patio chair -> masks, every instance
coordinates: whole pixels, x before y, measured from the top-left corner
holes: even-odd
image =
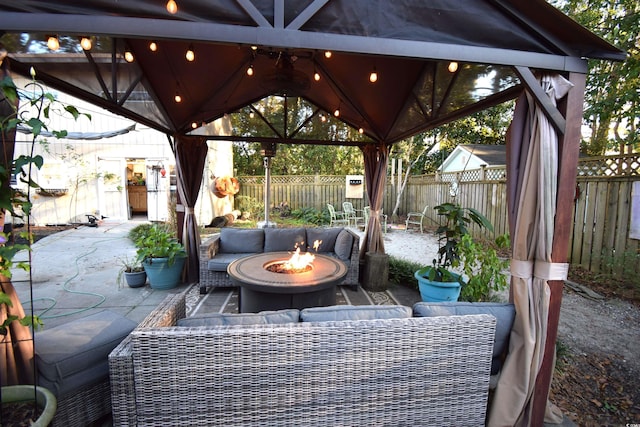
[[[347,218],[349,224],[353,223],[354,228],[358,228],[360,222],[363,222],[363,227],[367,224],[364,224],[364,217],[357,213],[360,212],[354,208],[352,202],[343,202],[343,210],[345,218]]]
[[[405,232],[409,229],[409,224],[420,225],[420,232],[423,233],[423,220],[425,217],[427,210],[429,206],[426,204],[422,212],[410,212],[407,214]]]
[[[330,215],[330,226],[338,225],[341,226],[347,226],[349,225],[349,221],[348,219],[344,217],[344,213],[341,211],[336,211],[333,205],[327,203],[327,207]]]
[[[382,227],[383,232],[386,234],[387,232],[387,215],[381,212],[380,215],[380,220]],[[365,223],[365,227],[368,223],[369,221],[370,211],[370,207],[366,205],[363,209],[364,219]]]

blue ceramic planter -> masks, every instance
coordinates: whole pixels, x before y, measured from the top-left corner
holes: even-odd
[[[182,271],[185,263],[186,257],[176,257],[172,265],[168,265],[168,258],[152,258],[150,262],[146,260],[142,263],[147,274],[149,281],[150,287],[154,289],[164,290],[174,288],[180,284]]]
[[[457,301],[460,295],[461,285],[459,282],[442,282],[432,281],[415,272],[413,276],[417,279],[422,300],[426,302],[445,302],[449,301],[453,302]]]

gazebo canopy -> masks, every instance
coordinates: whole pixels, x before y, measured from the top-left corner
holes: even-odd
[[[452,1],[320,0],[177,0],[177,14],[168,13],[164,1],[130,0],[119,2],[89,1],[4,0],[0,6],[0,31],[25,34],[22,47],[8,46],[12,71],[28,76],[32,65],[40,81],[171,135],[182,134],[273,94],[300,96],[329,115],[339,108],[341,121],[364,132],[371,141],[394,142],[516,96],[533,69],[586,73],[586,58],[623,59],[625,54],[591,33],[542,0],[462,0]],[[58,35],[61,49],[51,52],[44,46],[48,35]],[[92,37],[92,49],[84,52],[79,44],[81,36]],[[296,136],[280,133],[273,135],[279,142],[296,140]],[[196,54],[192,63],[184,57],[189,48]],[[373,84],[368,78],[374,69],[379,79]],[[133,62],[125,61],[125,51],[133,53]],[[453,72],[448,68],[452,61],[458,66]],[[245,72],[252,67],[253,77]],[[149,49],[152,41],[158,49]]]

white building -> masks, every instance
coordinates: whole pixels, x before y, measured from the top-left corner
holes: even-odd
[[[90,121],[84,114],[77,121],[53,112],[47,125],[50,131],[66,130],[69,134],[67,139],[58,139],[52,136],[39,139],[33,144],[31,134],[17,133],[15,155],[43,155],[45,165],[34,173],[34,179],[42,188],[32,192],[33,207],[30,221],[36,225],[79,223],[87,222],[87,214],[115,219],[128,219],[133,215],[146,217],[151,221],[166,221],[169,217],[171,195],[176,192],[175,159],[168,137],[164,134],[57,91],[45,88],[46,92],[52,93],[60,103],[74,105],[81,113],[91,114]],[[231,142],[210,141],[201,190],[195,210],[199,225],[209,224],[214,217],[230,212],[233,208],[233,200],[228,196],[220,200],[210,190],[212,177],[233,176],[233,159]],[[213,134],[228,134],[230,123],[220,120],[205,127]],[[16,85],[23,89],[28,81],[17,79]],[[27,189],[26,184],[19,183],[20,188]]]

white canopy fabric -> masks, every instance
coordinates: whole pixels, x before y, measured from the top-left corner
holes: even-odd
[[[493,400],[489,422],[489,426],[530,426],[535,382],[543,360],[550,297],[549,280],[563,280],[567,278],[568,264],[551,263],[558,183],[558,139],[557,134],[530,94],[526,92],[518,100],[507,142],[509,148],[508,163],[510,190],[509,210],[512,240],[511,283],[512,298],[516,308],[516,316],[510,339],[509,353],[502,370]],[[573,84],[559,75],[541,77],[541,85],[554,104],[568,93]],[[563,416],[557,408],[548,403],[544,421],[560,424]]]

